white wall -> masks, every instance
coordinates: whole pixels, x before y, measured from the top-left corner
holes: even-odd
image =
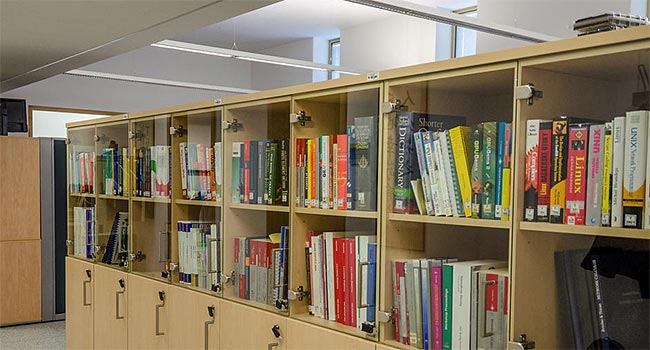
[[[105,117],[108,115],[100,115],[76,113],[68,113],[49,111],[34,110],[32,113],[32,123],[31,128],[33,137],[42,137],[65,138],[67,137],[66,123]]]
[[[398,15],[394,15],[386,19],[341,30],[341,65],[354,68],[375,71],[411,65],[435,60],[436,23],[429,21]]]
[[[313,37],[313,62],[325,64],[329,64],[329,38],[325,38]],[[315,82],[323,81],[328,79],[328,72],[324,71],[320,71],[314,70],[312,73],[312,81]]]
[[[266,90],[275,88],[312,82],[313,77],[312,70],[259,63],[253,63],[251,67],[251,86],[258,90]],[[309,61],[313,61],[314,46],[312,37],[291,42],[287,44],[266,49],[259,52],[263,54],[282,57]]]

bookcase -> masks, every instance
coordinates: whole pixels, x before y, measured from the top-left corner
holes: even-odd
[[[650,250],[650,230],[525,221],[526,134],[528,121],[569,115],[604,122],[629,110],[632,95],[644,86],[638,80],[638,66],[650,62],[650,29],[636,28],[352,77],[131,114],[69,125],[69,216],[68,299],[79,311],[68,310],[70,347],[185,348],[354,349],[418,349],[421,343],[404,344],[395,286],[395,263],[427,258],[494,259],[506,271],[504,340],[516,343],[523,333],[540,348],[574,348],[574,323],[566,299],[566,252],[611,247],[642,253]],[[475,130],[483,132],[480,140],[499,156],[495,176],[472,174]],[[95,326],[123,313],[127,323],[115,323],[117,335],[126,327],[125,343],[103,345],[104,331]],[[466,155],[466,182],[448,180],[459,177],[457,154]],[[109,263],[103,257],[112,244],[118,248]],[[460,154],[458,139],[474,138]],[[484,320],[474,310],[468,326]],[[488,139],[498,129],[504,144]],[[424,174],[443,172],[438,183]],[[93,293],[92,306],[80,305]],[[647,261],[641,263],[641,271],[647,271]],[[110,243],[112,235],[123,244]],[[638,304],[642,312],[648,301]]]

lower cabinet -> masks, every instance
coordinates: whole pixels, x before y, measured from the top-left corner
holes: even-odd
[[[286,337],[286,348],[289,350],[318,350],[322,349],[351,350],[375,350],[376,343],[330,330],[289,319],[287,320]]]
[[[126,316],[129,327],[127,333],[127,345],[129,349],[168,349],[170,341],[170,299],[169,294],[171,285],[131,274],[128,274],[127,287],[129,291]]]
[[[399,350],[399,349],[391,347],[385,345],[377,344],[376,346],[376,350]]]
[[[94,347],[93,310],[95,302],[93,299],[93,281],[95,265],[91,263],[72,258],[66,258],[65,268],[66,272],[66,349],[90,349]]]
[[[217,298],[179,287],[171,287],[169,290],[169,345],[171,349],[219,349],[219,329],[221,309]]]
[[[219,342],[221,350],[235,350],[250,349],[275,350],[286,349],[287,327],[287,317],[274,314],[231,302],[220,300],[221,311],[220,315],[221,321],[219,334],[222,335]],[[276,337],[273,330],[275,326],[280,337]]]
[[[127,302],[128,298],[127,273],[99,265],[95,265],[93,281],[94,323],[94,349],[127,349],[127,312],[128,307]]]

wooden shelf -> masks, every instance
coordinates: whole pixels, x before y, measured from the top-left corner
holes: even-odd
[[[482,228],[509,229],[511,224],[510,221],[480,219],[476,219],[461,217],[441,217],[412,214],[404,214],[388,213],[388,220],[421,223],[457,226],[482,227]]]
[[[363,338],[367,340],[374,341],[375,339],[374,337],[365,332],[364,332],[357,328],[333,321],[327,320],[308,314],[303,314],[299,315],[292,315],[291,318],[302,321],[307,323],[316,325],[350,335]]]
[[[267,311],[280,315],[284,316],[288,316],[287,310],[279,310],[274,306],[260,303],[255,301],[243,299],[237,297],[231,296],[229,297],[225,297],[226,300],[232,301],[240,304]]]
[[[128,201],[130,197],[126,196],[117,196],[113,195],[99,194],[97,198],[103,199],[122,200]]]
[[[172,283],[176,286],[194,291],[215,297],[220,297],[222,296],[222,292],[214,292],[211,290],[186,284],[178,283]]]
[[[263,205],[255,204],[230,204],[229,207],[234,209],[251,210],[261,211],[278,212],[289,213],[290,210],[288,206]]]
[[[74,192],[69,194],[71,195],[69,196],[74,197],[87,197],[94,198],[97,196],[93,193],[80,193]]]
[[[422,350],[416,347],[404,344],[401,343],[394,340],[384,340],[386,341],[382,341],[381,344],[396,348],[408,350]]]
[[[325,209],[311,208],[297,208],[293,211],[298,214],[322,215],[329,216],[346,217],[367,218],[371,218],[375,219],[378,217],[378,213],[375,211],[366,211],[344,210]]]
[[[156,272],[147,272],[137,271],[132,269],[131,273],[135,275],[158,281],[159,282],[171,284],[171,283],[172,282],[167,279],[161,277],[161,273],[160,271]]]
[[[642,229],[620,228],[607,227],[589,226],[576,226],[572,225],[532,222],[520,222],[520,230],[546,232],[579,235],[599,236],[612,237],[628,238],[645,239],[650,240],[650,230]]]
[[[214,201],[198,200],[176,199],[178,200],[174,200],[175,204],[188,205],[202,206],[215,207],[221,207],[221,202]]]
[[[142,202],[170,204],[171,203],[171,199],[167,198],[149,197],[137,197],[133,196],[135,197],[131,197],[131,200],[137,202]]]

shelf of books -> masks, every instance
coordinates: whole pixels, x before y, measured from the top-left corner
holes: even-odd
[[[511,181],[510,177],[514,110],[513,83],[516,72],[515,61],[490,66],[465,68],[457,71],[391,80],[386,83],[385,103],[382,107],[384,129],[384,198],[382,215],[380,314],[392,315],[392,323],[380,323],[381,341],[392,346],[407,349],[478,348],[506,349],[507,335],[507,303],[509,246],[511,227],[510,215]],[[485,335],[476,336],[482,324]]]
[[[518,102],[517,148],[514,186],[515,196],[513,255],[512,327],[511,337],[525,332],[541,348],[648,347],[647,327],[650,310],[647,281],[649,272],[650,230],[649,210],[648,127],[650,120],[647,70],[650,54],[647,42],[635,42],[559,56],[522,60],[519,81],[534,84],[535,89],[544,93]]]
[[[288,162],[290,133],[289,115],[290,111],[290,98],[285,97],[226,106],[224,113],[224,119],[221,125],[224,131],[224,203],[223,270],[227,277],[223,287],[223,297],[267,310],[288,315],[287,295],[289,224]]]
[[[222,242],[221,231],[222,211],[221,207],[222,201],[222,119],[223,109],[218,107],[176,113],[172,114],[172,180],[173,206],[171,220],[171,261],[178,262],[173,274],[173,281],[185,287],[212,294],[221,295],[221,256]]]
[[[95,126],[74,128],[68,130],[68,221],[68,255],[83,259],[95,260],[95,206],[96,202],[95,185]]]
[[[169,282],[168,266],[170,250],[171,186],[171,141],[169,131],[170,123],[170,115],[159,115],[131,120],[128,135],[130,139],[130,157],[131,175],[130,182],[131,206],[130,227],[131,225],[132,259],[131,264],[132,272]]]
[[[292,180],[293,208],[291,222],[291,267],[290,290],[310,292],[307,296],[290,301],[292,317],[311,323],[368,339],[377,339],[375,322],[378,272],[378,204],[380,200],[378,188],[381,125],[378,120],[382,86],[378,82],[356,86],[299,95],[293,97],[292,131],[294,149],[290,174],[295,174]]]

